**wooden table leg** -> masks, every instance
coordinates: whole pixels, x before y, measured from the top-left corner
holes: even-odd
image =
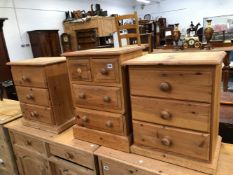
[[[227,55],[225,57],[223,61],[224,64],[222,77],[223,79],[223,91],[226,92],[228,91],[228,83],[229,79],[230,67],[230,61],[231,63],[230,57],[230,53],[232,52],[228,51],[227,50]]]

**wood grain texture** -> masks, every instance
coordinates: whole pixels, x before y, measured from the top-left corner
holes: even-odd
[[[152,54],[144,55],[144,56],[133,59],[125,62],[124,65],[214,65],[221,64],[226,53],[224,51],[214,52],[210,51],[212,52],[190,52],[174,53],[170,53]]]
[[[193,66],[173,67],[164,66],[158,67],[154,66],[146,67],[141,66],[139,67],[135,67],[131,66],[133,67],[129,67],[130,81],[130,91],[131,95],[135,95],[166,98],[172,99],[189,100],[193,101],[206,102],[210,103],[211,101],[213,75],[212,71],[214,70],[210,67],[191,67]],[[168,84],[170,89],[166,90],[161,90],[161,86],[163,83]]]
[[[143,97],[131,96],[132,108],[132,119],[142,121],[169,126],[173,126],[175,127],[195,130],[197,131],[210,132],[211,105],[209,104],[198,103],[192,102],[173,100],[164,99],[150,98]],[[193,123],[190,126],[190,120]],[[164,112],[166,116],[164,116]]]
[[[73,128],[74,136],[77,140],[78,139],[94,143],[105,146],[115,149],[120,150],[125,152],[129,152],[129,148],[132,142],[131,137],[131,136],[126,137],[124,136],[120,136],[104,132],[96,130],[90,129],[84,127],[80,127],[76,125]]]

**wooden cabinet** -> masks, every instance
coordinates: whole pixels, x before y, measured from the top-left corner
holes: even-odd
[[[76,109],[77,126],[74,127],[74,134],[75,138],[109,147],[129,152],[129,146],[131,143],[131,125],[130,123],[128,95],[126,88],[126,81],[124,75],[125,73],[123,69],[120,65],[124,60],[128,60],[142,55],[142,47],[137,46],[132,47],[105,49],[93,49],[85,51],[78,51],[63,54],[67,57],[67,62],[69,73],[70,83],[72,90],[73,103]]]
[[[61,132],[69,127],[74,124],[74,113],[72,105],[72,101],[65,58],[63,57],[46,57],[44,58],[39,58],[28,60],[16,62],[11,62],[7,64],[12,66],[13,77],[21,105],[22,113],[23,111],[24,124],[26,125],[56,133]]]
[[[33,31],[28,31],[28,33],[30,41],[33,54],[34,57],[47,57],[56,56],[60,56],[61,52],[60,42],[59,37],[58,30],[35,30]]]
[[[183,53],[146,55],[126,62],[125,64],[128,65],[130,85],[130,91],[132,107],[132,113],[134,136],[134,144],[133,148],[141,147],[151,153],[149,157],[162,159],[154,155],[159,152],[174,154],[181,157],[182,156],[200,161],[210,162],[214,161],[217,150],[218,140],[219,103],[220,97],[221,69],[221,64],[225,54],[224,52],[200,53]],[[143,151],[136,151],[139,154],[145,155]],[[131,149],[134,153],[136,149]]]

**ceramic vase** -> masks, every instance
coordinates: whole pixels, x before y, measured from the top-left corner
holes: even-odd
[[[178,51],[179,48],[178,43],[180,39],[181,33],[179,29],[179,23],[175,24],[175,26],[173,32],[173,39],[175,42],[175,46]]]
[[[210,20],[207,20],[207,26],[204,30],[204,32],[205,38],[207,42],[207,46],[206,47],[207,49],[211,49],[211,46],[210,41],[213,35],[214,31],[211,25],[212,20],[208,19]]]

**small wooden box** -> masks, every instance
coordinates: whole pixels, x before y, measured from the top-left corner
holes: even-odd
[[[131,125],[129,113],[129,98],[128,89],[126,85],[125,72],[121,65],[122,62],[142,55],[142,51],[143,47],[137,46],[133,47],[100,49],[96,49],[66,53],[63,55],[67,57],[67,62],[70,81],[70,85],[72,90],[73,103],[76,108],[77,121],[77,125],[73,127],[75,138],[120,150],[128,152],[131,144]]]
[[[74,124],[74,111],[72,105],[71,95],[66,64],[66,59],[63,57],[47,57],[43,58],[37,58],[28,60],[13,62],[9,62],[8,65],[11,65],[13,77],[21,107],[23,115],[25,125],[56,133],[59,133],[66,129]]]

